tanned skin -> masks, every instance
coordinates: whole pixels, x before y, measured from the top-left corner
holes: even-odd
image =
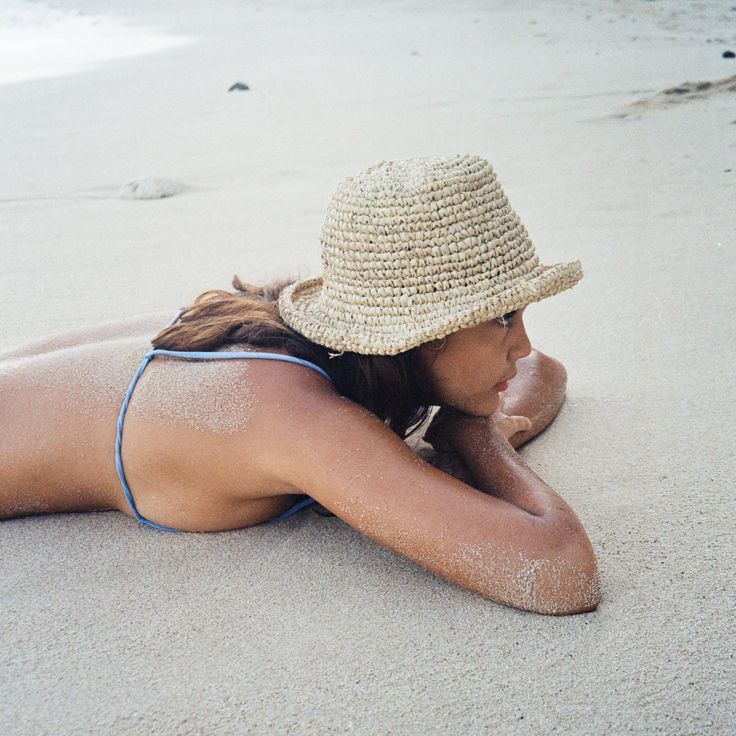
[[[310,368],[280,361],[249,360],[247,388],[256,407],[245,432],[226,435],[197,431],[183,424],[126,419],[123,452],[126,475],[140,513],[150,520],[185,531],[204,532],[246,527],[269,520],[306,493],[358,531],[442,577],[500,603],[543,613],[563,614],[592,610],[598,601],[595,559],[590,543],[572,509],[536,475],[508,455],[544,430],[558,413],[564,399],[567,372],[560,362],[530,347],[520,313],[502,335],[494,321],[448,336],[454,348],[438,363],[437,391],[450,397],[456,409],[485,418],[502,406],[504,414],[530,418],[529,428],[501,438],[494,428],[468,431],[463,453],[476,444],[498,448],[499,456],[517,474],[512,482],[520,504],[500,487],[496,499],[489,483],[482,492],[428,465],[371,413],[337,394],[331,384]],[[116,509],[131,517],[116,473],[113,452],[121,394],[72,401],[64,388],[43,379],[43,371],[66,372],[73,383],[75,355],[88,361],[129,353],[132,344],[144,344],[171,316],[158,313],[108,325],[72,331],[0,353],[0,468],[0,519],[38,513]],[[563,572],[539,581],[533,601],[514,589],[520,570],[496,570],[492,565],[514,544],[530,559],[558,561]],[[491,366],[486,376],[464,371],[467,358]],[[489,387],[515,372],[502,396]],[[480,550],[466,566],[457,550]],[[31,391],[23,377],[30,370],[38,379]],[[147,370],[166,370],[165,360]],[[527,512],[521,499],[534,499]]]

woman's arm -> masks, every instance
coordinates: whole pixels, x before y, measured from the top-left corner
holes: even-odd
[[[428,465],[371,413],[338,395],[317,376],[305,375],[301,381],[292,380],[269,420],[270,429],[243,438],[243,451],[258,459],[268,476],[286,490],[305,493],[364,535],[444,578],[495,601],[527,610],[557,615],[588,611],[596,607],[600,597],[594,555],[580,523],[564,501],[526,467],[509,444],[494,448],[492,431],[473,426],[458,432],[466,440],[456,448],[472,463],[472,455],[465,450],[476,443],[485,446],[473,468],[487,492],[480,491]],[[497,469],[486,468],[498,456]]]
[[[533,348],[529,355],[517,361],[517,374],[510,382],[505,392],[504,413],[529,417],[532,422],[531,429],[516,433],[509,438],[511,445],[516,449],[543,431],[558,414],[564,400],[567,380],[567,374],[563,364],[559,361]]]
[[[499,432],[491,419],[474,418],[458,425],[453,444],[475,479],[479,489],[524,511],[543,520],[556,531],[558,553],[555,557],[535,561],[537,575],[534,586],[534,594],[541,600],[556,598],[561,594],[575,601],[578,612],[594,610],[601,600],[600,584],[595,553],[583,526],[572,508],[523,461],[507,439]]]
[[[530,354],[517,362],[517,374],[509,383],[508,389],[504,392],[504,413],[510,416],[515,415],[529,417],[533,426],[528,430],[517,432],[509,437],[509,442],[515,450],[539,434],[552,422],[559,412],[564,400],[567,378],[566,370],[561,362],[533,348]],[[478,488],[478,484],[462,457],[454,450],[435,452],[429,446],[413,438],[407,443],[426,460],[435,467],[463,482]]]
[[[595,555],[585,530],[574,512],[563,499],[526,465],[516,452],[516,448],[543,430],[557,414],[564,399],[566,372],[561,363],[534,350],[525,360],[517,363],[518,372],[505,393],[512,396],[504,401],[503,412],[508,415],[526,415],[532,420],[532,428],[506,438],[491,418],[453,418],[453,412],[438,428],[440,433],[434,435],[441,445],[449,445],[445,451],[431,454],[423,452],[432,465],[459,480],[522,509],[535,516],[555,520],[562,535],[561,543],[568,546],[569,556],[566,561],[578,571],[583,599],[588,599],[589,610],[595,608],[600,600],[600,589]],[[552,575],[547,582],[553,586],[558,583]]]

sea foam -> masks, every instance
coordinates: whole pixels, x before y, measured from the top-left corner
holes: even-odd
[[[64,76],[85,71],[103,62],[149,54],[194,43],[194,39],[169,33],[147,26],[137,26],[111,16],[86,15],[63,3],[46,4],[27,0],[4,0],[0,5],[0,85],[45,78]]]

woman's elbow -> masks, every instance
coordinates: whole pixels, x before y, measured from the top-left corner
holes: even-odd
[[[507,579],[505,585],[499,586],[497,576],[479,585],[467,586],[484,597],[507,606],[536,614],[560,616],[590,612],[596,609],[601,601],[601,587],[596,563],[584,565],[574,564],[567,560],[558,558],[526,559],[520,554],[520,566],[515,565],[515,570]]]
[[[535,613],[550,615],[568,615],[588,612],[596,609],[601,601],[601,584],[595,552],[586,533],[578,519],[574,516],[565,518],[565,523],[556,523],[547,536],[546,543],[533,554],[529,551],[519,550],[511,587],[513,591],[513,606]]]
[[[565,550],[540,562],[536,568],[530,593],[530,610],[546,615],[569,615],[594,611],[602,600],[601,583],[596,558],[588,542],[582,549],[573,551]]]
[[[567,380],[567,372],[563,363],[556,359],[533,348],[532,352],[528,358],[542,375],[545,384],[550,386],[566,388]]]

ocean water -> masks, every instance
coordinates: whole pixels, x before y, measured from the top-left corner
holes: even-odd
[[[83,72],[104,62],[154,53],[194,43],[194,39],[171,34],[159,29],[135,25],[108,15],[86,15],[74,9],[72,3],[50,3],[33,0],[0,0],[0,86],[31,80],[62,76]]]

